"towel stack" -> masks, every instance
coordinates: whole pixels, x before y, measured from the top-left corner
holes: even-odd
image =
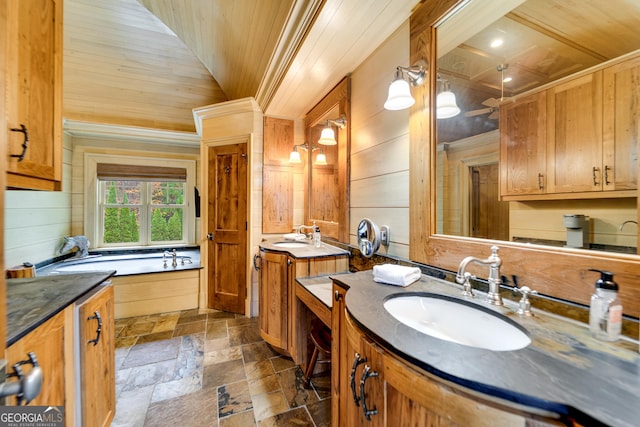
[[[384,264],[382,265],[375,265],[373,268],[374,281],[404,287],[420,279],[421,275],[421,270],[416,267],[412,267],[389,264]]]

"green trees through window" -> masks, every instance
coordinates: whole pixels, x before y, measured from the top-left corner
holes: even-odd
[[[183,221],[185,182],[117,181],[102,181],[103,239],[103,244],[129,244],[150,245],[167,242],[180,242],[184,240],[184,225]]]

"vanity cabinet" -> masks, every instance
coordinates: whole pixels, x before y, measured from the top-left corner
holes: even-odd
[[[286,253],[269,252],[260,250],[259,289],[259,309],[258,322],[262,338],[269,344],[288,353],[288,324],[287,319],[289,288],[288,284],[289,268],[291,261]]]
[[[30,406],[65,406],[65,409],[73,406],[73,397],[66,394],[67,389],[73,386],[73,377],[66,376],[66,370],[73,368],[72,359],[67,358],[71,352],[70,339],[72,335],[72,327],[66,319],[72,317],[72,308],[70,306],[49,319],[7,348],[6,352],[7,366],[7,373],[13,372],[12,366],[21,361],[28,360],[28,353],[33,351],[42,370],[43,380],[41,391],[31,402]],[[6,404],[12,406],[18,404],[15,395],[6,398]],[[23,371],[26,376],[30,371],[30,365],[23,365]],[[16,381],[15,377],[11,381]]]
[[[502,200],[533,200],[577,198],[635,197],[637,186],[637,143],[640,132],[637,120],[640,97],[640,52],[570,78],[566,78],[542,91],[528,95],[501,106],[500,131],[500,187]]]
[[[114,321],[114,291],[112,285],[102,285],[91,296],[76,304],[77,309],[78,337],[76,345],[79,351],[79,387],[81,398],[81,413],[80,417],[82,426],[109,426],[115,414],[115,344]]]
[[[416,426],[420,425],[455,426],[507,427],[520,426],[564,426],[568,423],[544,417],[537,417],[514,410],[501,407],[499,403],[484,398],[481,394],[468,392],[412,365],[374,343],[354,322],[344,309],[345,290],[334,284],[334,294],[338,300],[334,305],[332,324],[333,343],[332,352],[332,425],[349,427],[358,426]],[[365,410],[374,411],[369,413],[369,420]]]
[[[287,355],[291,356],[297,364],[306,364],[307,360],[300,360],[305,356],[298,349],[305,347],[307,336],[301,336],[297,322],[302,320],[296,318],[295,283],[296,278],[303,277],[326,275],[341,272],[348,271],[348,254],[312,257],[295,257],[286,252],[274,251],[261,249],[259,257],[259,304],[258,322],[261,336],[266,342]],[[295,342],[304,338],[305,343]]]
[[[7,2],[6,93],[5,105],[7,118],[6,138],[7,142],[7,188],[50,190],[61,190],[62,148],[62,41],[63,0],[21,0]]]

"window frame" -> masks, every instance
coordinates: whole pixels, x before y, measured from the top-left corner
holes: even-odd
[[[150,157],[119,155],[108,155],[92,153],[85,153],[85,211],[84,216],[85,232],[91,243],[91,248],[97,249],[104,248],[112,249],[118,247],[146,247],[185,246],[195,244],[196,238],[195,197],[193,189],[196,185],[196,161],[185,159],[169,159]],[[103,216],[100,189],[100,181],[97,176],[97,167],[98,163],[109,163],[125,165],[138,165],[162,167],[177,167],[186,169],[183,220],[183,233],[184,239],[180,241],[164,241],[151,244],[148,227],[140,227],[139,242],[130,244],[124,243],[103,243]],[[150,185],[143,185],[145,189],[141,197],[147,201],[140,205],[141,215],[147,216],[147,222],[150,227],[151,209],[166,205],[151,205],[150,200]],[[158,178],[156,182],[163,180]]]

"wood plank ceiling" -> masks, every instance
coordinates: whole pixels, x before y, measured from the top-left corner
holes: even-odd
[[[228,99],[218,83],[184,43],[178,38],[160,21],[135,0],[64,0],[63,114],[66,119],[78,121],[143,127],[170,130],[194,132],[195,127],[191,110],[196,106],[207,105],[224,101]]]

